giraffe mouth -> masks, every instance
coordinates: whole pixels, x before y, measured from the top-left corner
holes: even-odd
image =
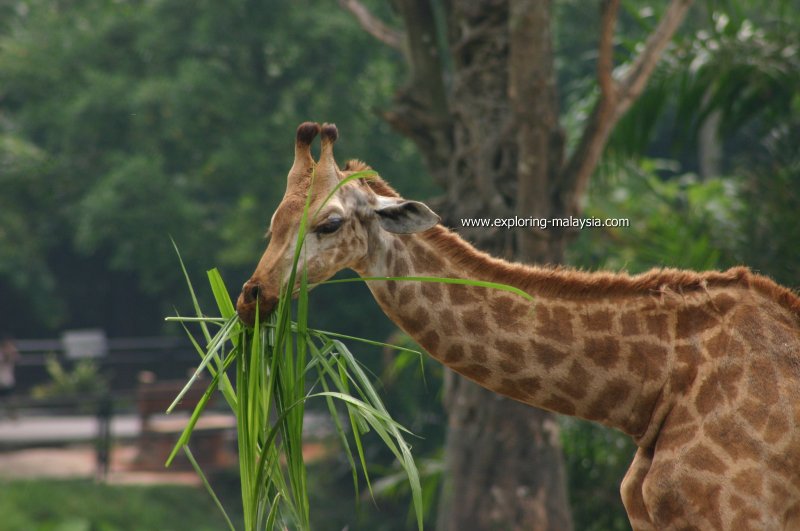
[[[248,326],[254,326],[256,318],[256,311],[258,311],[259,322],[264,322],[276,308],[278,302],[278,298],[273,296],[271,297],[260,295],[256,298],[250,298],[244,291],[240,294],[236,305],[236,309],[239,319]]]

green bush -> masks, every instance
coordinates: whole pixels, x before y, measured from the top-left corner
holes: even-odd
[[[31,392],[32,396],[37,399],[60,398],[75,398],[91,396],[101,396],[108,391],[108,379],[100,373],[96,363],[91,360],[82,360],[76,363],[71,371],[66,369],[55,356],[49,356],[46,362],[46,369],[52,381],[34,387]]]

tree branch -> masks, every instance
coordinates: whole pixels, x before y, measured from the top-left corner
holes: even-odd
[[[436,18],[430,0],[397,0],[394,5],[403,20],[406,33],[404,37],[409,74],[406,84],[396,94],[393,109],[382,114],[388,123],[417,144],[426,158],[426,163],[437,181],[444,183],[452,151],[451,119],[447,91],[444,81],[444,71],[441,52],[437,37]]]
[[[356,19],[364,30],[378,40],[395,49],[402,51],[403,47],[403,36],[401,32],[390,27],[371,13],[359,0],[339,0],[339,5],[351,13]]]
[[[601,10],[601,29],[598,50],[597,73],[599,86],[602,94],[601,99],[607,103],[612,105],[616,101],[617,93],[617,86],[613,78],[613,70],[614,66],[613,55],[613,43],[615,26],[618,15],[619,4],[619,0],[603,0]]]
[[[620,82],[620,99],[617,111],[617,120],[625,113],[633,102],[639,97],[668,44],[684,19],[693,0],[672,0],[665,13],[655,30],[648,38],[642,51],[636,58],[631,67]]]
[[[693,0],[672,0],[655,30],[648,37],[642,50],[619,82],[613,81],[613,33],[618,7],[618,0],[604,0],[602,5],[598,65],[598,78],[601,94],[591,114],[577,146],[562,171],[559,188],[559,192],[571,214],[576,216],[580,211],[580,202],[585,194],[589,180],[599,161],[603,150],[615,125],[641,94],[666,47],[685,17]]]

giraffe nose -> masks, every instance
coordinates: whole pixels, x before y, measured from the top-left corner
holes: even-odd
[[[237,312],[242,320],[247,324],[252,326],[255,320],[256,305],[259,311],[259,317],[262,319],[266,318],[273,310],[277,304],[278,300],[278,296],[270,296],[267,289],[258,281],[251,279],[243,285],[242,291],[237,302]]]
[[[258,299],[261,292],[261,284],[254,280],[250,280],[243,285],[242,292],[243,300],[245,304],[254,304]]]

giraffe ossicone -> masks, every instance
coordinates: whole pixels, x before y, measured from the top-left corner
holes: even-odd
[[[743,268],[704,273],[659,268],[640,275],[554,269],[510,263],[484,254],[438,223],[440,219],[424,204],[403,199],[381,178],[353,180],[341,186],[326,204],[322,202],[345,176],[370,167],[354,159],[340,169],[333,157],[333,144],[339,135],[334,125],[307,123],[298,126],[294,162],[288,176],[286,193],[271,218],[269,244],[236,304],[242,320],[252,323],[257,302],[264,314],[272,310],[288,277],[301,216],[309,193],[311,202],[309,228],[299,266],[305,269],[310,283],[320,282],[349,267],[365,278],[421,276],[464,278],[507,284],[532,295],[533,301],[508,292],[483,287],[410,281],[366,281],[385,314],[442,363],[486,388],[530,405],[603,423],[629,434],[639,447],[621,487],[622,498],[634,529],[800,529],[800,299],[793,292]],[[315,163],[310,150],[313,139],[321,133],[320,159]]]

